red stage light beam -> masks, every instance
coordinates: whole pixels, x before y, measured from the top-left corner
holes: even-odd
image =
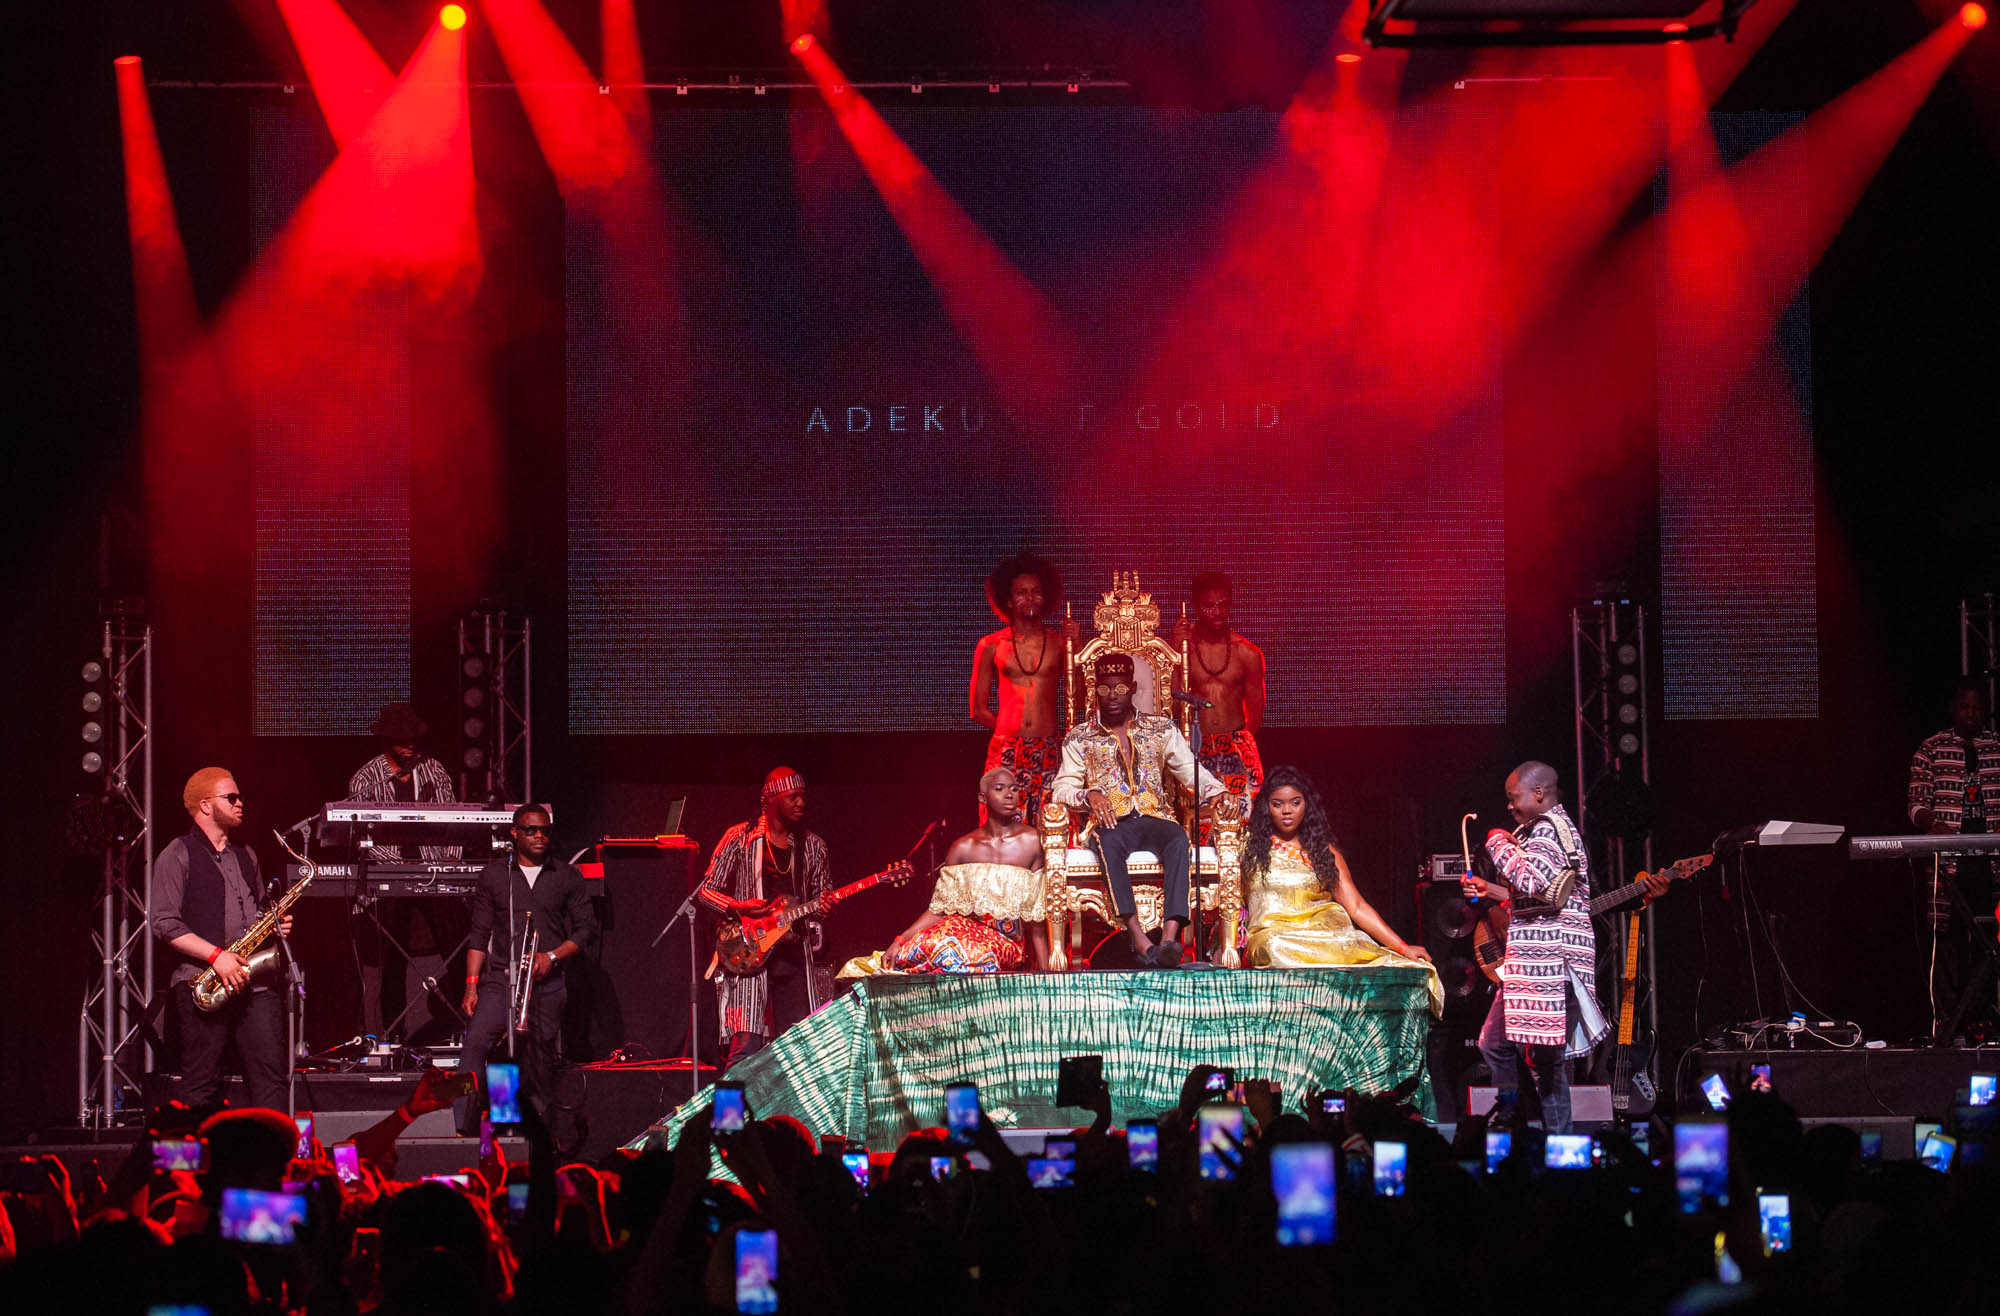
[[[397,79],[383,60],[336,0],[278,0],[278,7],[301,58],[316,99],[337,145],[343,147],[356,138],[381,106]]]
[[[646,71],[633,0],[601,0],[600,19],[604,80],[611,88],[611,98],[623,115],[635,140],[643,144],[653,140],[649,95],[645,87]]]
[[[483,15],[513,79],[539,145],[567,199],[579,193],[612,186],[639,173],[643,157],[619,105],[597,93],[598,81],[539,0],[486,0]]]
[[[822,46],[816,43],[797,55],[926,273],[947,314],[1005,403],[1037,409],[1042,402],[1070,400],[1074,395],[1070,362],[1074,359],[1054,313],[1040,292],[963,210],[864,96],[855,90]]]
[[[138,56],[125,56],[113,61],[123,148],[125,192],[143,379],[200,339],[202,329],[189,267],[146,89],[143,67]]]

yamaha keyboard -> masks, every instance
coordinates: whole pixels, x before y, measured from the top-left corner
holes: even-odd
[[[474,889],[483,864],[437,862],[419,863],[393,862],[318,864],[318,877],[303,898],[351,897],[358,893],[371,898],[465,896]],[[305,876],[305,866],[294,863],[284,866],[288,885]],[[585,890],[595,895],[602,886],[602,878],[593,879],[585,867]]]
[[[1871,836],[1850,837],[1848,852],[1851,859],[1885,859],[2000,854],[2000,833],[1974,833],[1970,834],[1926,834]]]
[[[473,890],[484,865],[464,863],[430,863],[368,862],[318,864],[318,876],[303,898],[353,897],[358,893],[373,898],[435,897],[440,896],[462,897]],[[306,868],[296,863],[285,865],[287,884],[303,878]]]
[[[464,846],[471,851],[467,858],[489,858],[507,848],[515,806],[394,803],[339,801],[325,804],[317,821],[319,844],[334,847]]]

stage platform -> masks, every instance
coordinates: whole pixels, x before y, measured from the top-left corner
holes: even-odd
[[[1680,1074],[1686,1089],[1680,1096],[1682,1109],[1691,1109],[1702,1100],[1692,1086],[1706,1073],[1719,1073],[1734,1092],[1748,1089],[1750,1064],[1770,1064],[1773,1088],[1807,1122],[1829,1122],[1941,1120],[1964,1092],[1972,1073],[2000,1073],[2000,1047],[1968,1048],[1855,1047],[1846,1049],[1826,1047],[1696,1050]]]
[[[1102,1054],[1116,1124],[1154,1115],[1176,1104],[1185,1075],[1195,1064],[1212,1063],[1281,1083],[1288,1106],[1308,1092],[1331,1088],[1381,1091],[1420,1075],[1417,1100],[1427,1117],[1435,1113],[1424,1049],[1430,1019],[1424,971],[1404,967],[1359,966],[1345,969],[887,977],[867,980],[733,1069],[756,1116],[795,1115],[815,1133],[838,1132],[875,1150],[890,1150],[910,1130],[942,1123],[942,1088],[954,1081],[977,1082],[987,1115],[1000,1127],[1071,1127],[1090,1118],[1085,1111],[1053,1105],[1059,1060],[1066,1055]],[[706,1090],[663,1121],[671,1132],[708,1104]]]

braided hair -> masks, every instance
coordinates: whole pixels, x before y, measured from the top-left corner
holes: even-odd
[[[1322,887],[1329,892],[1336,890],[1339,874],[1335,853],[1338,842],[1329,825],[1323,802],[1311,779],[1299,769],[1284,764],[1270,770],[1249,813],[1247,841],[1242,862],[1245,878],[1261,877],[1269,871],[1274,832],[1269,809],[1270,796],[1279,788],[1292,787],[1302,795],[1305,807],[1295,839],[1307,856]]]

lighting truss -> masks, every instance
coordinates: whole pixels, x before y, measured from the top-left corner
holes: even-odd
[[[1372,46],[1396,48],[1443,47],[1521,47],[1660,44],[1718,37],[1733,39],[1742,18],[1757,0],[1372,0],[1363,36]]]

